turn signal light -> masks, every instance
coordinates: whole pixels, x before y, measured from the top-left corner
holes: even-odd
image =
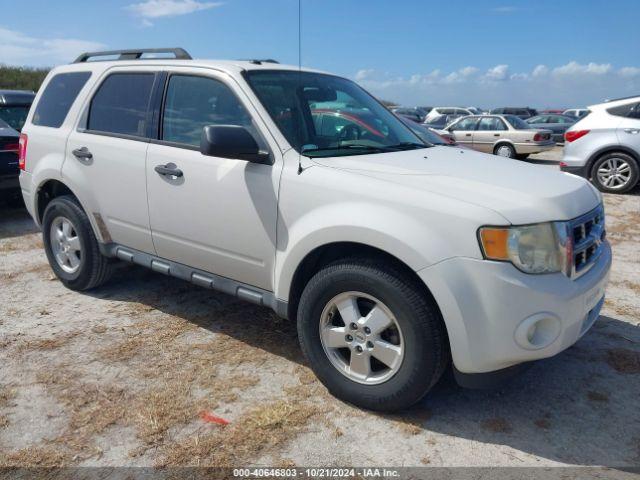
[[[497,260],[509,260],[508,245],[508,240],[509,232],[508,228],[483,228],[480,230],[481,242],[485,255],[488,259]]]

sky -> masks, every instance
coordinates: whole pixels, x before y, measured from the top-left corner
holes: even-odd
[[[614,98],[640,93],[640,0],[301,0],[301,45],[298,41],[298,0],[55,0],[29,0],[29,8],[1,8],[11,0],[0,0],[0,64],[27,66],[51,66],[69,62],[85,50],[183,46],[195,58],[241,59],[252,58],[271,58],[297,66],[300,52],[303,65],[352,78],[378,97],[405,105],[474,106],[489,108],[499,106],[530,106],[540,108],[580,107]]]

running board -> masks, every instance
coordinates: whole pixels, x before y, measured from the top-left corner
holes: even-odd
[[[225,293],[258,305],[269,307],[278,315],[287,318],[287,302],[277,299],[273,293],[268,291],[208,272],[191,267],[127,247],[113,243],[109,244],[100,244],[100,250],[103,255],[145,267],[162,274],[188,281],[196,285]]]

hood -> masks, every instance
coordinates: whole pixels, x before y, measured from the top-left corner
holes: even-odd
[[[345,170],[449,197],[496,211],[512,224],[522,224],[573,219],[596,207],[601,201],[599,193],[584,179],[549,167],[472,151],[443,146],[393,153],[324,158],[314,158],[314,162],[327,167]]]

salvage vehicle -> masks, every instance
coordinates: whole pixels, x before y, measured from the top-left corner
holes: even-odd
[[[640,182],[640,95],[610,101],[589,107],[590,114],[582,118],[565,133],[565,143],[561,165],[561,170],[590,179],[599,190],[609,193],[626,193],[633,189]]]
[[[31,105],[35,97],[35,93],[31,91],[19,90],[0,90],[0,119],[7,123],[10,127],[19,132],[22,129]]]
[[[611,250],[605,236],[605,217],[600,193],[583,178],[473,151],[425,144],[384,106],[354,82],[337,76],[265,60],[243,61],[194,60],[182,49],[84,53],[73,64],[53,68],[39,92],[20,137],[20,183],[28,210],[42,230],[45,252],[55,274],[70,290],[87,291],[106,282],[116,259],[259,304],[297,322],[300,344],[311,368],[332,394],[361,407],[381,411],[401,410],[421,400],[451,364],[460,384],[479,387],[515,373],[528,362],[552,356],[570,347],[592,327],[602,306],[611,263]],[[317,130],[312,110],[366,111],[368,128]]]
[[[449,125],[445,130],[453,134],[457,143],[475,150],[509,158],[526,159],[528,155],[545,151],[553,148],[555,144],[551,137],[553,133],[549,130],[533,128],[520,118],[512,115],[475,115],[462,118]]]

